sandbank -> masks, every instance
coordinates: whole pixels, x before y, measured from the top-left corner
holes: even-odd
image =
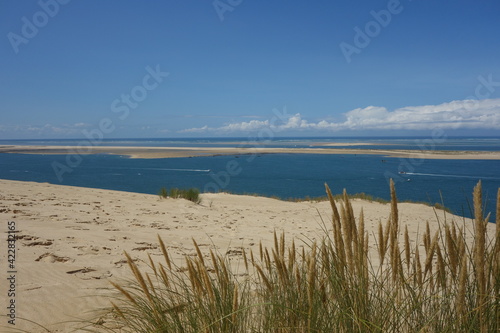
[[[500,151],[459,151],[423,150],[379,149],[327,148],[285,148],[263,147],[257,145],[254,147],[136,147],[114,146],[20,146],[0,146],[0,153],[37,154],[110,154],[128,156],[132,158],[164,158],[231,155],[254,154],[361,154],[380,155],[383,157],[391,157],[421,159],[446,159],[469,160],[500,160]]]

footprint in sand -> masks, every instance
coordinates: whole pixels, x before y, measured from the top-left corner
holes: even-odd
[[[123,266],[123,265],[127,265],[128,263],[127,259],[122,259],[113,263],[115,266],[115,267],[119,268]],[[134,262],[136,262],[139,260],[136,258],[131,260]]]
[[[23,245],[28,246],[49,246],[53,244],[53,241],[51,240],[47,240],[43,241],[36,241],[28,243],[23,244]]]
[[[92,268],[87,267],[83,267],[85,268],[69,271],[65,273],[70,274],[83,280],[100,279],[111,277],[112,275],[113,274],[108,271],[103,272]]]
[[[83,273],[85,273],[97,271],[95,269],[84,267],[85,268],[69,271],[65,272],[68,274]]]
[[[134,251],[141,251],[157,249],[158,247],[159,246],[150,243],[142,242],[137,243],[136,241],[137,246],[138,245],[144,245],[142,246],[131,249]]]
[[[36,236],[26,235],[22,234],[24,235],[18,235],[16,236],[16,240],[27,240],[25,241],[36,240],[40,238]]]
[[[52,253],[44,253],[36,259],[35,260],[35,261],[40,262],[50,262],[48,263],[63,262],[61,263],[67,262],[71,260],[69,257],[66,257],[58,256]]]
[[[85,253],[80,254],[78,255],[88,254],[97,255],[100,250],[101,249],[97,246],[93,245],[89,245],[87,246],[83,246],[85,247],[81,248],[81,251]]]
[[[226,255],[229,256],[242,256],[244,251],[243,247],[234,247],[236,248],[231,248],[226,251]]]
[[[83,231],[90,230],[89,228],[85,228],[77,226],[65,226],[65,228],[69,228],[75,230],[81,230]]]
[[[22,290],[24,292],[26,292],[34,290],[41,289],[42,287],[43,286],[34,283],[30,283],[25,285],[24,285],[19,289]]]

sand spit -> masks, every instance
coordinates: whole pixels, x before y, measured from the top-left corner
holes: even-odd
[[[254,147],[139,147],[105,146],[85,146],[81,147],[75,146],[0,146],[0,153],[39,154],[109,154],[129,156],[133,158],[166,158],[185,157],[252,154],[275,154],[279,153],[286,154],[363,154],[380,155],[386,157],[394,157],[420,159],[461,159],[500,160],[500,152],[494,151],[458,151],[424,150],[380,149],[366,149],[340,148],[351,144],[334,144],[335,147],[329,144],[333,148],[280,148],[260,147],[257,145]],[[356,143],[357,146],[370,144]]]

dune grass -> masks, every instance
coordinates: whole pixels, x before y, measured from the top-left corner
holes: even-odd
[[[161,198],[168,198],[166,197],[175,198],[183,198],[198,204],[201,202],[200,193],[199,189],[195,188],[184,189],[172,188],[171,188],[169,192],[165,187],[162,187],[158,193]]]
[[[321,242],[297,246],[294,241],[286,242],[285,234],[275,235],[274,247],[266,248],[261,245],[258,253],[243,253],[242,260],[248,278],[241,278],[232,271],[228,258],[212,252],[203,254],[194,240],[197,257],[187,257],[184,268],[174,265],[161,238],[159,242],[163,255],[163,262],[157,263],[149,258],[150,270],[141,272],[132,259],[126,254],[133,277],[129,284],[113,284],[120,296],[113,300],[112,308],[97,330],[116,332],[271,332],[275,333],[336,332],[500,332],[500,189],[498,194],[496,234],[490,239],[486,231],[487,220],[482,213],[481,182],[474,189],[474,216],[473,237],[469,238],[464,227],[446,221],[437,232],[431,234],[428,222],[425,231],[419,240],[411,239],[406,228],[399,224],[396,192],[391,181],[391,213],[386,223],[379,223],[375,244],[369,244],[369,235],[365,229],[363,211],[356,219],[347,193],[338,204],[326,186],[332,210],[331,226]],[[377,255],[372,258],[369,254],[369,246],[375,246]]]

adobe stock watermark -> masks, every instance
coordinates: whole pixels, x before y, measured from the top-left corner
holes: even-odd
[[[360,54],[362,50],[366,48],[374,38],[380,35],[382,29],[387,27],[391,22],[394,16],[400,14],[404,8],[399,0],[389,0],[385,9],[378,11],[371,10],[370,13],[373,19],[369,21],[364,25],[363,29],[358,26],[354,26],[354,32],[353,43],[341,42],[339,46],[348,64],[351,63],[353,54]]]
[[[227,188],[230,183],[232,177],[238,176],[243,170],[242,161],[249,163],[253,161],[257,157],[258,153],[257,148],[267,143],[271,142],[274,137],[278,127],[275,125],[279,121],[286,123],[291,115],[287,113],[286,107],[283,107],[283,111],[279,111],[278,109],[273,109],[273,116],[270,121],[268,127],[265,127],[259,130],[254,140],[249,137],[248,142],[252,145],[251,149],[254,151],[244,159],[234,160],[229,160],[226,164],[223,170],[216,172],[211,171],[209,175],[212,180],[204,186],[204,192],[211,192],[216,193]]]
[[[420,150],[416,150],[417,154],[414,156],[406,158],[399,158],[400,162],[398,167],[397,174],[393,172],[386,170],[384,173],[384,177],[389,185],[391,179],[396,183],[398,182],[407,181],[408,178],[403,175],[415,172],[416,168],[424,163],[425,159],[425,152],[434,151],[436,150],[436,144],[444,143],[447,139],[447,135],[443,129],[434,129],[431,134],[431,138],[427,139],[419,139],[415,140],[415,143]]]
[[[490,98],[495,91],[496,87],[500,87],[500,81],[495,82],[493,79],[493,74],[490,73],[486,78],[480,74],[476,79],[480,82],[476,86],[474,91],[474,95],[468,96],[464,101],[464,110],[473,111],[471,110],[477,109],[478,104],[480,99],[486,99]]]
[[[100,144],[106,135],[108,135],[116,130],[116,119],[105,117],[98,122],[98,126],[90,130],[84,129],[82,133],[86,139],[78,143],[76,150],[69,152],[66,156],[64,164],[57,161],[51,163],[52,168],[59,182],[63,182],[63,177],[66,173],[70,173],[82,163],[83,159],[82,155],[91,153],[93,147]],[[131,109],[136,109],[147,97],[149,92],[157,88],[169,74],[168,72],[161,72],[160,65],[156,65],[154,69],[148,65],[145,69],[147,73],[142,78],[141,84],[134,86],[129,93],[122,93],[120,97],[113,100],[110,105],[110,110],[120,121],[124,121],[129,115]]]
[[[14,53],[18,54],[20,50],[19,47],[24,44],[25,45],[29,43],[29,41],[36,37],[41,29],[47,25],[51,19],[55,17],[59,12],[62,5],[68,4],[71,0],[41,0],[37,2],[41,10],[35,12],[34,14],[29,17],[23,16],[21,19],[22,24],[20,30],[20,34],[10,32],[6,35],[12,47]]]
[[[239,6],[244,1],[242,0],[214,0],[212,4],[214,9],[216,12],[218,16],[220,21],[223,22],[225,18],[224,15],[228,12],[233,12],[235,8]]]
[[[419,149],[418,153],[415,157],[405,158],[400,158],[400,163],[398,167],[398,174],[389,171],[385,171],[384,175],[388,183],[391,178],[396,182],[407,181],[407,177],[403,177],[406,173],[414,173],[417,167],[424,163],[425,159],[425,152],[431,152],[436,150],[436,144],[443,143],[448,139],[444,129],[437,128],[432,131],[431,139],[418,139],[414,141]],[[495,92],[495,88],[500,86],[500,82],[494,82],[492,73],[485,77],[480,75],[476,78],[479,82],[474,89],[474,95],[468,96],[463,102],[462,109],[457,110],[458,116],[463,116],[467,113],[477,109],[480,100],[489,98]],[[460,127],[461,123],[460,121],[453,124],[454,129]]]

